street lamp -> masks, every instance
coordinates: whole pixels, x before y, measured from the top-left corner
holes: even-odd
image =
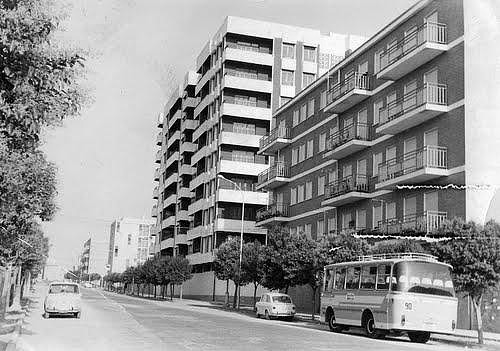
[[[241,270],[242,260],[243,246],[244,224],[244,215],[245,203],[244,192],[242,188],[235,182],[222,176],[223,175],[218,174],[218,178],[227,181],[231,183],[241,192],[242,198],[242,211],[241,222],[240,243],[239,262],[238,273],[241,280]],[[240,292],[241,287],[238,283],[238,288],[237,309],[241,308],[240,307],[240,297],[241,293]]]

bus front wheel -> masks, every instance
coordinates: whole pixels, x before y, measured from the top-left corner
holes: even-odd
[[[426,343],[430,338],[430,332],[418,331],[420,332],[408,332],[409,339],[413,342],[418,343]]]
[[[328,322],[328,323],[330,331],[338,333],[342,332],[342,328],[340,325],[336,324],[336,321],[334,313],[333,312],[329,315]]]
[[[363,324],[366,334],[368,337],[377,339],[385,337],[385,333],[382,331],[375,328],[375,324],[373,315],[370,311],[364,313],[363,320]]]

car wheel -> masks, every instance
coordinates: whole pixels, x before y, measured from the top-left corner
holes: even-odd
[[[265,309],[265,318],[266,320],[270,320],[271,319],[269,314],[267,309],[266,311]]]
[[[409,339],[413,342],[418,343],[426,343],[430,338],[430,332],[408,332]]]
[[[374,318],[372,314],[370,313],[369,312],[365,319],[364,328],[367,336],[371,338],[377,339],[382,338],[386,335],[385,334],[379,330],[378,331],[375,327]]]
[[[334,313],[331,313],[329,320],[328,318],[328,323],[330,331],[338,333],[342,332],[342,327],[336,323],[336,321]]]
[[[77,312],[76,314],[75,312],[75,317],[78,319],[82,318],[81,317],[81,312]]]

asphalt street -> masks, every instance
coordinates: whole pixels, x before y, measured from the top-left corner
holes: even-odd
[[[384,340],[374,340],[352,333],[336,334],[329,332],[325,326],[308,327],[306,323],[258,319],[254,317],[220,310],[205,303],[189,304],[178,301],[153,301],[104,292],[98,289],[82,289],[82,319],[66,318],[57,318],[43,319],[43,298],[46,287],[39,286],[39,298],[35,299],[30,313],[26,320],[17,346],[22,351],[97,350],[224,350],[400,350],[464,350],[464,345],[446,344],[432,340],[425,345],[411,343],[405,338],[392,338]]]

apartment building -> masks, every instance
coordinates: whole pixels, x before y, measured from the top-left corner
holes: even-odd
[[[96,239],[90,238],[84,242],[82,252],[80,256],[80,260],[79,269],[81,273],[88,274],[97,273],[103,276],[106,274],[107,252],[107,247],[108,243],[105,241],[100,241]]]
[[[365,41],[363,37],[330,33],[325,36],[316,30],[229,16],[203,49],[196,60],[194,72],[188,72],[185,81],[174,92],[160,116],[157,126],[161,129],[156,142],[162,148],[157,152],[156,161],[159,165],[154,178],[159,182],[153,196],[157,201],[151,214],[157,219],[158,234],[155,251],[162,255],[185,254],[193,266],[195,275],[184,289],[185,295],[207,296],[224,295],[225,283],[218,284],[212,274],[213,250],[230,237],[239,236],[243,221],[244,241],[265,240],[266,229],[255,225],[257,209],[268,204],[268,193],[256,188],[259,174],[268,168],[269,157],[258,153],[260,137],[268,134],[273,123],[272,113],[291,99],[342,59],[347,51],[355,49]],[[183,129],[183,121],[190,126]]]
[[[456,217],[483,222],[500,179],[500,160],[493,155],[500,143],[493,135],[500,130],[500,123],[493,112],[499,108],[497,87],[489,83],[488,72],[498,80],[500,74],[493,64],[486,68],[481,61],[492,63],[498,52],[493,43],[497,39],[488,23],[481,21],[481,12],[477,4],[455,0],[422,0],[387,25],[357,49],[274,113],[276,127],[260,141],[259,155],[273,156],[276,162],[260,174],[257,188],[270,191],[270,203],[257,211],[257,227],[285,226],[293,233],[300,232],[314,238],[347,230],[374,237],[433,237],[433,232],[444,220]]]
[[[129,267],[138,265],[143,263],[151,256],[155,241],[156,231],[155,220],[151,219],[120,218],[111,223],[110,228],[109,248],[107,250],[107,263],[109,268],[109,272],[117,273],[121,273]]]

